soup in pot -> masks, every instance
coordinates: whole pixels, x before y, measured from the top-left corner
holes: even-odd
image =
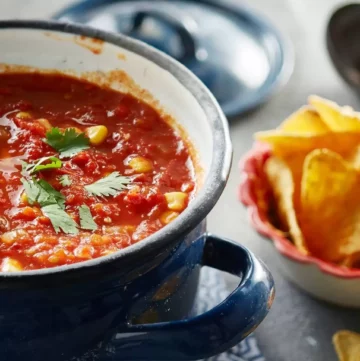
[[[0,76],[0,271],[7,272],[46,268],[84,261],[110,254],[142,240],[157,231],[176,218],[187,206],[196,188],[192,159],[186,142],[162,117],[154,108],[133,96],[68,76],[56,74],[26,73],[5,73]]]

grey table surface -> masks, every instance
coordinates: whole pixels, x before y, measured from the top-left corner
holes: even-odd
[[[274,127],[289,114],[305,103],[308,95],[314,93],[336,100],[341,104],[349,104],[360,110],[360,101],[339,78],[333,68],[327,55],[324,40],[326,23],[332,10],[342,2],[335,0],[257,0],[249,1],[231,0],[239,4],[245,3],[273,21],[282,32],[288,36],[293,45],[296,61],[294,71],[289,82],[264,105],[252,113],[239,117],[231,122],[231,133],[234,149],[234,160],[228,184],[220,200],[208,217],[208,227],[211,232],[236,240],[247,246],[266,262],[273,274],[276,282],[277,294],[273,307],[269,315],[256,332],[258,341],[267,361],[335,361],[336,357],[331,342],[332,334],[343,327],[360,332],[360,311],[348,310],[331,306],[312,299],[288,283],[278,271],[276,262],[271,256],[271,243],[261,237],[252,230],[248,223],[246,211],[237,199],[236,192],[240,179],[238,167],[238,162],[241,157],[252,145],[252,134],[256,131]],[[72,1],[68,0],[0,0],[0,19],[13,18],[46,18]],[[234,288],[235,282],[229,278],[229,288]]]

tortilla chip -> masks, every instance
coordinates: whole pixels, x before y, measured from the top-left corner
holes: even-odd
[[[293,198],[294,190],[295,186],[290,168],[281,159],[274,157],[270,157],[265,164],[265,172],[269,183],[273,192],[277,207],[277,214],[281,223],[284,227],[284,231],[289,232],[294,243],[301,253],[308,254],[308,250],[305,243],[302,233],[299,227],[294,207]]]
[[[335,103],[317,96],[309,96],[310,105],[302,107],[285,120],[277,129],[255,133],[255,139],[270,146],[272,157],[265,165],[266,174],[273,191],[278,210],[278,216],[287,233],[289,232],[300,251],[330,262],[349,267],[360,267],[360,113],[356,112],[350,107],[340,107]]]
[[[315,108],[324,122],[331,130],[336,132],[353,131],[360,131],[360,113],[354,111],[351,107],[347,106],[341,107],[336,103],[318,96],[313,95],[308,98],[309,103]]]
[[[360,189],[359,185],[360,177],[359,172],[347,162],[338,154],[327,149],[317,149],[308,154],[304,162],[303,176],[301,183],[301,211],[299,215],[299,224],[309,249],[312,254],[324,260],[334,262],[341,262],[348,256],[360,251]]]
[[[333,343],[339,359],[339,361],[360,361],[360,334],[346,330],[342,330],[335,333],[333,337]]]
[[[346,158],[347,161],[352,164],[353,167],[360,170],[360,145],[358,145],[352,150]]]
[[[297,134],[302,133],[319,134],[329,132],[329,129],[320,117],[318,113],[311,107],[307,106],[304,106],[291,115],[286,120],[282,122],[278,129],[286,133],[295,133]]]
[[[301,153],[296,154],[291,154],[282,158],[283,162],[284,161],[291,171],[293,179],[294,186],[294,190],[293,199],[295,211],[298,213],[301,207],[301,202],[300,198],[301,190],[301,182],[303,171],[303,166],[307,153]]]
[[[255,134],[255,139],[268,144],[272,147],[273,154],[281,158],[288,157],[294,154],[303,153],[308,153],[316,149],[320,149],[325,148],[333,151],[345,156],[351,153],[360,143],[360,133],[349,132],[335,133],[311,134],[297,134],[287,133],[277,130],[259,132]]]

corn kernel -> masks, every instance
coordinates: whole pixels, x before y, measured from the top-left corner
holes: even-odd
[[[25,250],[24,253],[27,255],[33,255],[38,251],[38,247],[37,245],[32,247],[31,247]]]
[[[56,245],[58,244],[58,240],[57,236],[52,236],[46,233],[39,233],[41,234],[37,234],[34,238],[34,242],[37,244],[50,245]]]
[[[16,237],[17,235],[16,231],[11,231],[3,233],[0,237],[0,239],[3,243],[10,244],[14,243],[16,241]]]
[[[43,262],[42,263],[47,261],[48,257],[48,251],[44,251],[42,252],[38,252],[33,255],[33,257],[35,257],[39,262]]]
[[[74,255],[79,258],[86,259],[91,259],[93,255],[94,251],[94,249],[92,246],[86,245],[79,245],[74,251]]]
[[[169,193],[165,193],[165,197],[168,205],[168,209],[176,211],[181,211],[186,207],[186,203],[188,195],[186,193],[180,192],[171,192]]]
[[[92,234],[90,237],[90,243],[95,246],[99,246],[104,245],[111,243],[111,237],[104,235]]]
[[[42,215],[40,208],[36,207],[24,206],[21,211],[24,216],[29,219],[34,219],[37,217]]]
[[[37,119],[37,122],[45,128],[45,130],[50,130],[52,129],[52,125],[50,124],[49,120],[48,120],[44,118],[39,118],[41,119]]]
[[[97,246],[102,245],[102,236],[98,234],[92,234],[90,237],[90,243],[93,245]]]
[[[20,112],[16,114],[16,118],[23,119],[27,119],[32,118],[31,114],[27,112]]]
[[[128,164],[135,172],[139,173],[143,173],[150,172],[153,168],[152,162],[149,160],[145,158],[141,157],[135,157],[131,159]]]
[[[135,226],[131,225],[124,225],[126,226],[122,226],[125,232],[130,233],[131,233],[135,232],[136,228]]]
[[[63,249],[57,249],[48,259],[48,261],[53,264],[55,264],[64,263],[66,260],[66,255]]]
[[[0,241],[4,242],[2,243],[10,244],[14,243],[16,241],[20,240],[25,237],[29,235],[28,234],[25,230],[21,229],[16,230],[10,231],[3,233],[0,237]]]
[[[20,262],[15,259],[8,257],[6,257],[3,261],[1,265],[1,271],[4,272],[12,272],[21,271],[23,268]]]
[[[20,197],[21,202],[25,204],[28,204],[28,197],[26,193],[24,192],[23,192]]]
[[[179,214],[178,212],[170,211],[165,211],[160,217],[160,221],[164,224],[168,224],[174,220]]]
[[[25,250],[24,253],[28,255],[34,255],[42,251],[49,251],[52,247],[51,245],[43,242],[44,243],[39,243]]]
[[[132,234],[136,229],[136,227],[132,225],[124,225],[120,226],[105,226],[104,232],[107,234],[113,235],[122,234]]]
[[[77,242],[73,240],[66,238],[61,238],[60,236],[59,241],[60,245],[64,248],[66,249],[70,248],[72,249],[76,247],[77,246]]]
[[[94,145],[99,145],[104,142],[108,134],[108,130],[105,126],[101,125],[99,126],[94,126],[87,128],[85,132],[89,139],[91,144]]]
[[[33,219],[36,218],[36,213],[32,207],[28,206],[27,206],[22,209],[22,213],[25,217],[29,219]]]

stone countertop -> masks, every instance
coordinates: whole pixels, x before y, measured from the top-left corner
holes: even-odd
[[[248,247],[268,264],[276,279],[277,296],[270,314],[256,332],[258,340],[267,361],[335,361],[336,357],[331,344],[331,337],[338,329],[345,328],[360,332],[360,311],[345,310],[319,302],[309,297],[288,283],[277,270],[277,265],[271,254],[272,244],[258,235],[249,226],[245,209],[238,201],[236,192],[239,182],[238,160],[252,145],[252,134],[257,131],[274,127],[292,112],[305,103],[308,95],[313,93],[336,100],[341,104],[348,104],[360,109],[360,102],[336,74],[327,56],[324,39],[326,23],[331,12],[341,1],[335,0],[253,0],[248,2],[251,7],[266,16],[275,23],[280,30],[290,38],[294,48],[296,62],[293,74],[289,82],[265,104],[255,111],[239,117],[231,122],[231,133],[234,149],[234,160],[228,184],[219,202],[208,217],[208,227],[210,231],[240,242]],[[0,5],[0,19],[13,18],[46,18],[73,1],[69,0],[1,0]],[[235,286],[234,280],[229,277],[229,289]],[[223,0],[241,4],[240,0]]]

